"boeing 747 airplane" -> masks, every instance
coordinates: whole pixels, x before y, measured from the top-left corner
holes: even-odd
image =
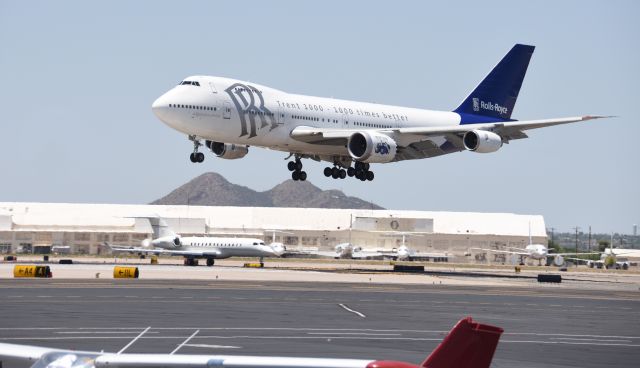
[[[307,180],[301,159],[306,158],[330,163],[324,170],[324,175],[336,179],[348,176],[364,181],[375,179],[370,164],[427,158],[466,150],[478,153],[495,152],[511,140],[527,138],[527,130],[600,118],[605,116],[582,116],[522,121],[512,120],[512,114],[534,47],[517,43],[454,111],[436,111],[293,94],[257,84],[223,77],[199,76],[188,77],[156,100],[152,106],[153,113],[165,124],[187,135],[194,145],[189,159],[195,163],[203,162],[204,154],[198,150],[203,144],[217,156],[226,159],[236,159],[244,157],[252,146],[277,150],[289,153],[287,166],[293,180]]]

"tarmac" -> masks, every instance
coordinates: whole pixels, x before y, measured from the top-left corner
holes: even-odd
[[[388,264],[367,266],[356,263],[320,266],[303,262],[307,269],[289,261],[277,266],[268,260],[266,269],[241,268],[243,261],[219,262],[213,268],[139,264],[140,279],[112,279],[113,265],[95,260],[91,263],[67,265],[52,264],[53,279],[12,279],[10,273],[14,264],[0,263],[0,342],[100,351],[119,351],[149,326],[148,331],[127,349],[127,353],[170,353],[197,331],[196,335],[177,353],[322,357],[402,360],[419,364],[459,319],[469,315],[479,322],[496,325],[505,329],[494,358],[493,367],[635,367],[640,361],[640,292],[636,274],[577,272],[564,273],[562,284],[540,284],[525,270],[516,278],[501,278],[499,274],[514,275],[512,270],[465,269],[459,274],[402,274],[390,272]],[[20,367],[14,362],[5,362],[3,367]],[[437,272],[450,272],[446,265]],[[475,275],[494,272],[492,276]]]

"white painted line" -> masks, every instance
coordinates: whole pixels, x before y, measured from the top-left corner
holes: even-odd
[[[147,332],[151,327],[152,326],[149,326],[136,337],[131,341],[124,347],[119,351],[118,350],[117,355],[121,354],[123,352],[128,348]]]
[[[198,334],[200,330],[196,330],[194,333],[185,340],[170,353],[169,355],[173,355],[175,353],[191,340],[194,337]]]
[[[239,349],[243,347],[238,346],[217,345],[197,344],[184,344],[184,346],[191,347],[209,348],[214,349]]]
[[[357,311],[350,308],[344,304],[340,303],[338,305],[349,312],[353,313],[363,318],[366,318],[366,316],[360,312]]]
[[[306,334],[311,335],[344,335],[365,336],[402,336],[402,334],[396,333],[374,333],[352,332],[309,332]]]
[[[630,343],[633,341],[629,340],[611,339],[598,339],[578,338],[558,337],[554,338],[553,336],[550,340],[560,340],[577,341],[598,342],[609,342],[626,343]]]

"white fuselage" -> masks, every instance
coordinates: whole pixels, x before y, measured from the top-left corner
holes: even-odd
[[[252,83],[220,77],[194,76],[185,79],[181,84],[166,92],[153,103],[152,109],[159,119],[172,128],[191,136],[211,141],[268,148],[288,152],[320,156],[323,160],[337,156],[350,156],[345,145],[311,144],[290,138],[290,131],[299,126],[352,131],[380,130],[407,127],[438,127],[459,125],[461,117],[457,113],[410,108],[352,101],[292,94]]]
[[[546,259],[548,255],[548,248],[541,244],[530,244],[525,247],[525,251],[529,253],[529,257],[536,260],[546,260]]]
[[[154,240],[150,244],[155,248],[160,248],[175,251],[180,251],[200,253],[211,256],[215,258],[244,257],[262,257],[279,256],[283,253],[269,245],[266,245],[261,239],[245,238],[204,237],[179,237],[179,242],[175,242],[173,237],[167,237]]]

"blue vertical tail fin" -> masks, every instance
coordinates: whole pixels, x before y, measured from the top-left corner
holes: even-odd
[[[454,111],[461,116],[461,124],[465,124],[502,121],[509,121],[519,93],[531,57],[534,51],[535,46],[516,44],[471,93]]]

